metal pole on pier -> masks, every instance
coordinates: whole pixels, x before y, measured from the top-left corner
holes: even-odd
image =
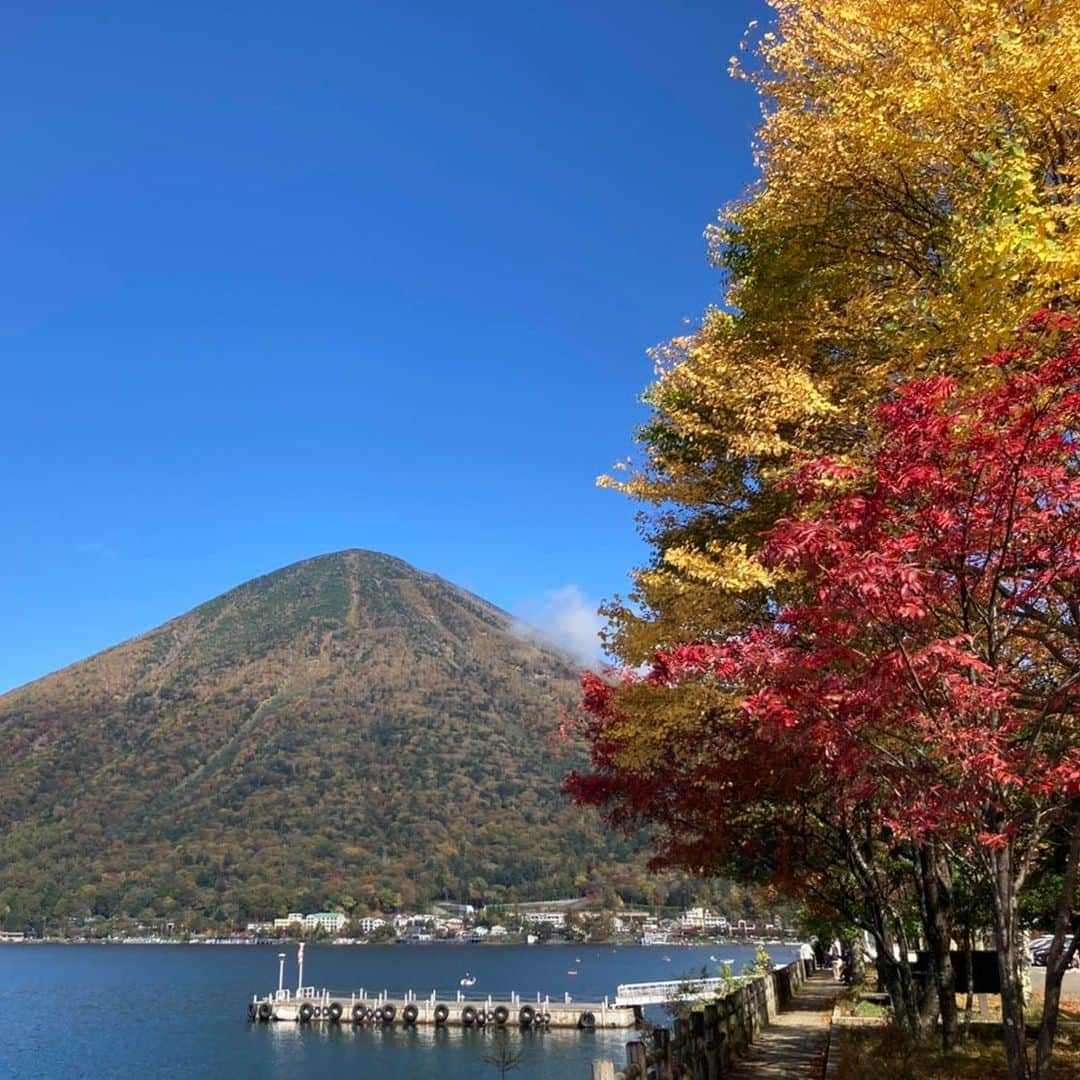
[[[298,995],[303,987],[303,973],[304,951],[304,943],[300,942],[298,949],[298,958],[297,958],[299,974],[298,981],[298,987],[297,991]]]
[[[279,962],[279,982],[278,989],[279,993],[283,989],[284,981],[284,966],[286,958],[286,954],[282,952],[278,954]]]

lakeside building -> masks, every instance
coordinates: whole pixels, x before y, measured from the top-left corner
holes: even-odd
[[[611,929],[617,934],[640,934],[643,929],[650,921],[650,915],[643,911],[621,911],[617,914],[612,916]]]
[[[320,929],[331,935],[339,934],[348,920],[344,914],[337,912],[319,912],[308,914],[293,912],[282,918],[274,918],[273,925],[274,930],[288,930],[293,924],[299,924],[304,931],[312,931]]]
[[[696,907],[685,910],[679,920],[679,925],[685,929],[696,929],[700,931],[715,931],[721,934],[727,934],[729,926],[726,916],[714,913],[703,907]]]
[[[566,916],[564,912],[544,910],[524,910],[520,913],[522,920],[531,925],[547,924],[556,927],[566,926]]]
[[[333,935],[339,934],[348,920],[344,914],[337,912],[319,912],[304,916],[302,924],[304,931],[322,929],[327,933]]]
[[[289,913],[285,918],[275,918],[273,922],[274,929],[283,929],[287,930],[293,923],[303,926],[305,915],[302,913]]]
[[[460,917],[472,919],[476,913],[474,905],[467,903],[458,903],[446,901],[440,901],[432,904],[432,910],[433,914],[437,915],[448,912]]]

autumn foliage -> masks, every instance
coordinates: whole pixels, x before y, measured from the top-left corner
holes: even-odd
[[[842,796],[872,801],[895,835],[968,834],[997,850],[1020,838],[1080,790],[1080,727],[1075,718],[1080,670],[1080,494],[1076,438],[1080,428],[1080,348],[1071,317],[1045,313],[1030,322],[1020,346],[989,358],[1000,375],[987,389],[964,393],[957,378],[939,376],[910,383],[880,409],[881,444],[865,467],[820,459],[799,469],[788,483],[806,516],[783,519],[767,535],[762,558],[771,568],[803,576],[808,599],[786,608],[761,632],[716,650],[730,657],[740,680],[750,691],[743,706],[751,721],[764,728],[799,729],[812,746],[818,746]]]
[[[641,688],[684,692],[689,681],[716,704],[732,693],[741,696],[735,725],[724,730],[737,756],[709,754],[701,769],[725,770],[733,762],[742,786],[757,779],[753,763],[773,777],[794,752],[793,772],[805,776],[809,766],[827,773],[836,800],[873,801],[884,824],[902,836],[944,830],[970,834],[989,847],[1000,847],[1022,831],[1022,806],[1041,819],[1046,808],[1080,791],[1080,724],[1074,718],[1080,679],[1080,483],[1075,432],[1080,431],[1080,344],[1071,317],[1044,313],[1031,320],[1018,346],[985,361],[994,381],[986,389],[962,394],[958,379],[941,375],[909,383],[878,411],[882,426],[878,447],[861,465],[820,458],[802,465],[787,482],[799,511],[767,531],[761,555],[768,568],[802,581],[806,596],[734,639],[659,651],[647,675],[626,675],[622,687],[584,675],[584,698],[599,776],[573,779],[574,792],[593,801],[614,795],[601,774],[641,775],[647,788],[657,760],[645,755],[617,702]],[[716,734],[715,720],[703,716],[691,737],[697,744]],[[776,745],[779,759],[761,752]]]
[[[737,626],[773,580],[756,556],[762,532],[786,511],[786,493],[776,485],[800,454],[842,456],[859,444],[881,399],[898,377],[976,376],[980,357],[1004,348],[1027,314],[1075,295],[1080,273],[1080,12],[1073,0],[910,0],[773,0],[774,22],[752,29],[735,67],[759,92],[764,117],[754,147],[760,178],[740,199],[724,207],[708,232],[711,255],[723,278],[723,306],[706,310],[698,326],[656,350],[657,378],[645,395],[653,414],[641,431],[642,458],[604,481],[643,503],[655,558],[637,574],[634,602],[610,604],[612,646],[622,662],[635,665],[691,632]]]
[[[1054,928],[1064,942],[1080,859],[1078,796],[1076,530],[1077,337],[1071,314],[1080,295],[1080,14],[1074,0],[769,0],[774,18],[750,29],[732,70],[757,88],[763,112],[754,147],[759,179],[707,229],[710,255],[722,276],[723,298],[687,333],[655,349],[656,379],[644,396],[651,413],[638,435],[642,453],[600,481],[636,499],[651,558],[634,573],[632,594],[608,603],[607,649],[627,673],[613,682],[587,677],[585,725],[593,746],[593,771],[569,778],[570,791],[623,826],[654,825],[658,862],[782,882],[874,936],[894,1005],[916,1037],[930,1028],[906,958],[913,926],[929,947],[946,1045],[956,1030],[949,951],[961,896],[969,919],[992,920],[1001,960],[1010,1077],[1027,1077],[1019,971],[1018,897],[1035,866],[1065,866]],[[1053,1033],[1053,986],[1068,952],[1054,947],[1035,1072],[1046,1076]]]
[[[878,436],[864,454],[839,462],[826,456],[802,462],[784,482],[793,511],[763,533],[760,560],[779,582],[789,581],[791,600],[735,635],[658,651],[648,672],[612,683],[586,676],[584,704],[593,751],[593,775],[571,777],[567,785],[580,800],[608,807],[621,824],[658,824],[664,859],[705,869],[751,854],[743,830],[770,820],[764,809],[783,807],[795,822],[812,808],[818,820],[839,828],[869,817],[878,833],[919,844],[951,845],[992,887],[998,938],[1016,947],[1018,893],[1049,830],[1066,822],[1080,788],[1080,395],[1080,339],[1072,315],[1043,312],[1029,320],[1014,347],[985,358],[975,390],[955,377],[939,375],[903,384],[877,411]],[[669,754],[642,755],[640,730],[644,701],[660,716],[665,703],[679,718]],[[768,844],[791,843],[773,828],[761,833]]]

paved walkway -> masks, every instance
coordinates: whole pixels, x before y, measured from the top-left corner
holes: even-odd
[[[833,1006],[843,987],[834,980],[831,970],[818,971],[806,981],[795,998],[760,1034],[746,1055],[739,1058],[725,1075],[725,1080],[757,1080],[761,1078],[781,1078],[785,1080],[820,1079],[823,1075],[830,1020]]]

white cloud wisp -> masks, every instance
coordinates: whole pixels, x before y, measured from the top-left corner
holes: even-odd
[[[583,665],[594,668],[603,664],[599,633],[605,622],[597,610],[598,605],[588,600],[576,585],[566,585],[548,592],[539,600],[523,605],[513,630],[523,637],[552,644],[571,655]]]

